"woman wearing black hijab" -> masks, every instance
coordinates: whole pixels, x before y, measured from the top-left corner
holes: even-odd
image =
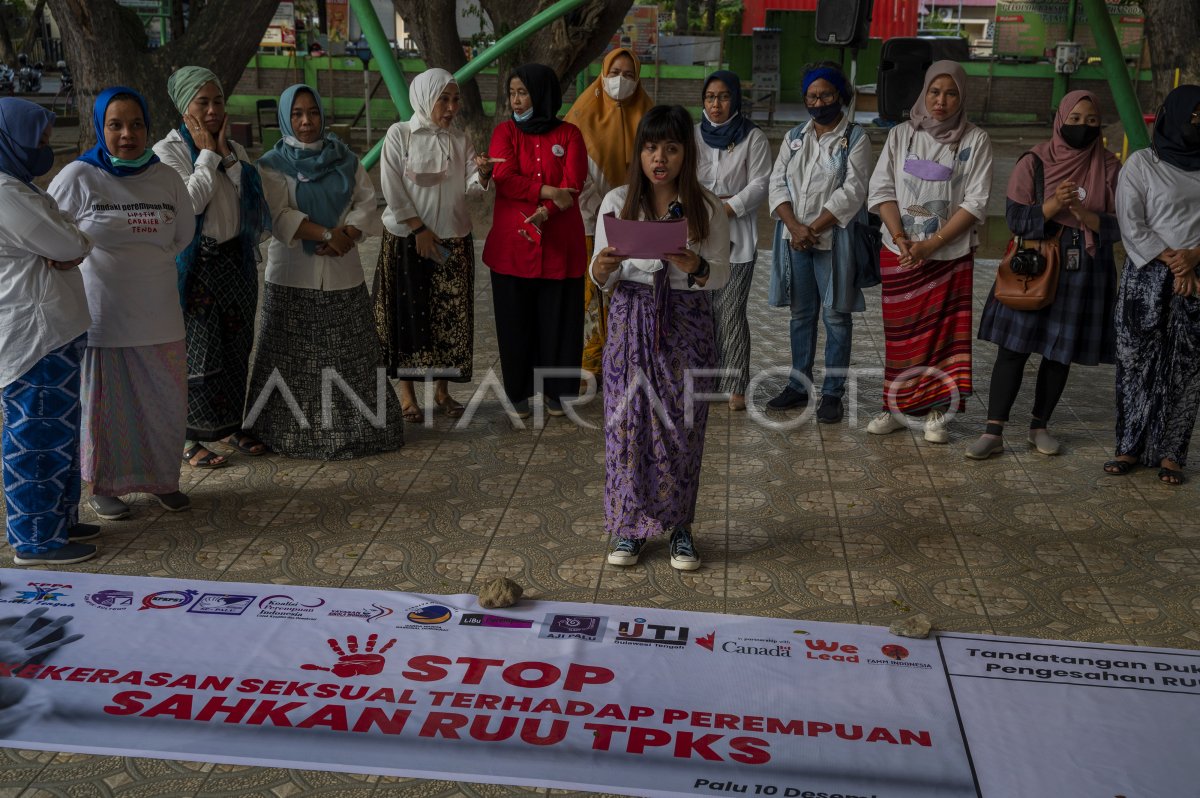
[[[1116,308],[1117,340],[1116,398],[1117,402],[1116,457],[1103,465],[1107,474],[1125,475],[1138,464],[1159,468],[1158,479],[1166,485],[1179,486],[1185,481],[1183,470],[1200,399],[1200,276],[1196,270],[1200,260],[1200,85],[1179,86],[1168,95],[1155,123],[1152,148],[1131,154],[1121,172],[1116,197],[1117,215],[1128,257],[1121,278]]]
[[[556,117],[562,103],[558,76],[548,66],[528,64],[515,69],[508,79],[508,99],[513,116],[494,130],[488,154],[497,161],[493,176],[496,189],[493,224],[485,243],[482,259],[491,271],[498,344],[505,391],[515,421],[530,416],[529,398],[540,392],[550,415],[563,415],[561,397],[574,395],[579,383],[583,333],[583,276],[587,258],[582,218],[576,199],[587,176],[587,153],[579,128]]]

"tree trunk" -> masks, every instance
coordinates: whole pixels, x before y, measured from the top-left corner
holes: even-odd
[[[710,33],[716,32],[716,18],[718,7],[718,0],[706,0],[706,21],[705,30]]]
[[[689,8],[690,4],[689,0],[675,0],[674,5],[675,29],[675,34],[678,35],[686,34],[689,30],[690,26],[689,17]]]
[[[28,24],[20,46],[20,52],[26,52],[33,60],[33,46],[42,32],[44,11],[46,0],[38,0],[28,18]]]
[[[1142,6],[1145,14],[1147,43],[1151,57],[1151,66],[1158,104],[1173,87],[1175,70],[1180,69],[1180,83],[1200,84],[1200,48],[1196,44],[1200,39],[1200,14],[1197,14],[1196,0],[1143,0]]]
[[[145,95],[151,116],[151,141],[156,141],[181,122],[166,90],[167,77],[180,66],[197,65],[211,69],[220,79],[226,92],[231,93],[255,50],[278,4],[269,0],[209,0],[205,5],[193,1],[191,21],[183,36],[153,51],[148,51],[144,29],[136,14],[111,0],[48,0],[50,9],[58,23],[74,77],[78,105],[85,120],[96,95],[109,85],[127,85]],[[81,142],[87,147],[95,139],[91,126],[81,125]]]
[[[0,63],[7,64],[15,67],[16,63],[16,55],[11,37],[9,24],[10,20],[11,9],[0,2]]]

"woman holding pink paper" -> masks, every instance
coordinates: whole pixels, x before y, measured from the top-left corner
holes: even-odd
[[[730,269],[730,223],[720,199],[702,187],[697,177],[697,147],[689,114],[680,106],[655,106],[641,119],[626,185],[610,191],[601,204],[590,277],[599,288],[612,294],[603,362],[606,460],[605,523],[614,543],[606,562],[622,566],[636,564],[647,539],[669,532],[670,566],[679,570],[695,570],[702,564],[691,535],[708,413],[707,403],[690,401],[697,393],[714,391],[717,381],[710,376],[718,361],[710,292],[727,285]],[[605,226],[608,212],[627,220],[687,219],[688,247],[658,259],[629,258],[609,244]]]
[[[576,395],[583,336],[583,275],[587,262],[583,223],[576,199],[587,177],[587,154],[579,128],[556,118],[562,103],[558,76],[547,66],[529,63],[514,70],[508,81],[508,99],[514,117],[495,128],[488,153],[497,161],[493,176],[496,189],[493,224],[485,243],[483,260],[490,270],[504,388],[516,421],[530,416],[529,399],[540,390],[550,415],[563,415],[561,397]],[[538,374],[553,369],[549,377]]]

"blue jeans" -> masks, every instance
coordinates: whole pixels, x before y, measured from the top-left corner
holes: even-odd
[[[798,251],[789,249],[792,269],[790,335],[792,359],[792,373],[789,386],[804,393],[807,386],[800,382],[799,375],[804,375],[811,383],[816,350],[818,314],[823,317],[826,336],[824,364],[825,371],[821,392],[823,396],[842,397],[850,361],[853,321],[850,313],[838,311],[823,305],[823,300],[832,293],[832,252],[827,250]]]

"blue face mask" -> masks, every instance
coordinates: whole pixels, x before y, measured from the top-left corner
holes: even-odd
[[[132,160],[119,158],[112,156],[109,157],[110,162],[115,166],[119,167],[136,169],[144,166],[154,157],[154,153],[151,148],[147,148],[141,157]]]
[[[522,113],[514,113],[513,116],[514,121],[519,122],[523,122],[528,120],[532,117],[533,113],[533,108],[531,107]]]

